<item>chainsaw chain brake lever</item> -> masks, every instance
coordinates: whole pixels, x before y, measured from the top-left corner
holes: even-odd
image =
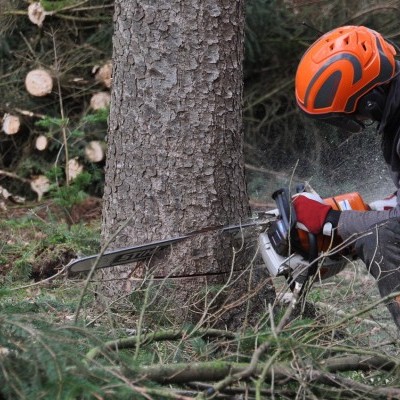
[[[281,188],[276,191],[271,195],[277,205],[278,211],[285,228],[288,232],[295,226],[296,222],[296,216],[295,211],[291,203],[290,198],[289,190],[286,188]]]
[[[270,240],[275,243],[275,247],[278,248],[277,244],[278,242],[282,243],[282,239],[286,236],[286,240],[294,245],[294,249],[295,249],[304,255],[305,259],[310,263],[310,266],[304,270],[304,273],[300,273],[291,285],[292,289],[294,288],[294,283],[299,294],[302,294],[306,287],[308,282],[317,271],[318,265],[315,261],[318,256],[317,239],[316,235],[310,233],[308,234],[309,246],[308,254],[305,254],[299,242],[296,227],[297,220],[294,208],[291,202],[291,198],[289,190],[286,188],[281,188],[273,193],[272,196],[277,206],[280,220],[280,227]],[[296,189],[296,193],[301,193],[306,190],[304,185],[297,185]],[[279,241],[275,236],[279,236]]]

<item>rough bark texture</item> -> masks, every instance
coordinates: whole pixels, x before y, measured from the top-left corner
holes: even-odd
[[[112,97],[110,114],[103,219],[103,240],[108,239],[128,218],[133,217],[131,222],[113,242],[111,248],[143,243],[174,236],[211,225],[233,223],[249,217],[249,207],[245,185],[242,149],[242,70],[244,17],[243,12],[243,1],[217,0],[142,0],[138,1],[116,0],[115,5],[115,20]],[[122,278],[118,283],[104,284],[101,290],[108,297],[113,298],[125,290],[131,290],[130,278],[152,270],[156,276],[181,276],[181,279],[170,279],[163,283],[162,298],[167,299],[165,307],[181,320],[187,318],[198,319],[206,305],[210,286],[224,284],[231,269],[233,237],[213,233],[201,235],[176,245],[145,264],[102,271],[103,279]],[[240,285],[247,292],[247,280],[244,274],[228,291],[232,294]],[[213,308],[222,303],[212,303]],[[241,269],[243,264],[234,267]]]

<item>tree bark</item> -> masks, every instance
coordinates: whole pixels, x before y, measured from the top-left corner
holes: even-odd
[[[243,1],[215,0],[192,0],[185,2],[174,0],[161,0],[156,3],[150,0],[116,0],[115,5],[115,25],[113,57],[113,84],[109,125],[102,232],[104,243],[131,217],[130,223],[113,241],[112,248],[127,246],[175,236],[209,226],[237,222],[250,216],[244,176],[242,118]],[[173,277],[162,283],[162,291],[158,291],[157,310],[168,309],[173,319],[212,323],[208,316],[213,309],[230,309],[226,294],[245,305],[251,269],[239,277],[240,272],[231,272],[235,242],[232,236],[209,233],[191,238],[156,256],[149,263],[101,271],[104,281],[119,277],[118,281],[101,285],[100,292],[111,299],[135,287],[135,278],[144,276]],[[234,264],[234,270],[241,270],[247,265],[243,262]],[[222,291],[218,290],[229,278],[229,289]],[[252,288],[259,285],[260,281],[251,281]],[[218,292],[218,299],[210,300]],[[220,311],[217,318],[224,318]]]

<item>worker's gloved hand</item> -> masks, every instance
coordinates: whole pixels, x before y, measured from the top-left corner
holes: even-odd
[[[326,223],[330,223],[330,230],[336,227],[339,219],[340,213],[339,211],[332,210],[332,207],[324,203],[322,199],[318,195],[305,192],[293,196],[292,200],[293,206],[295,210],[298,223],[302,224],[308,231],[314,234],[318,234],[322,232]]]
[[[397,191],[389,196],[381,200],[377,200],[368,204],[371,210],[379,211],[390,210],[395,207],[396,207],[397,203]]]

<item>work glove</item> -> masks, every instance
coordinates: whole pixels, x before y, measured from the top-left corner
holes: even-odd
[[[321,197],[312,193],[304,192],[294,195],[292,198],[292,203],[296,214],[298,225],[300,224],[308,231],[316,235],[322,233],[327,234],[331,234],[332,229],[337,227],[338,222],[340,215],[340,211],[333,210],[332,207],[324,203]],[[300,225],[299,228],[303,228]]]

